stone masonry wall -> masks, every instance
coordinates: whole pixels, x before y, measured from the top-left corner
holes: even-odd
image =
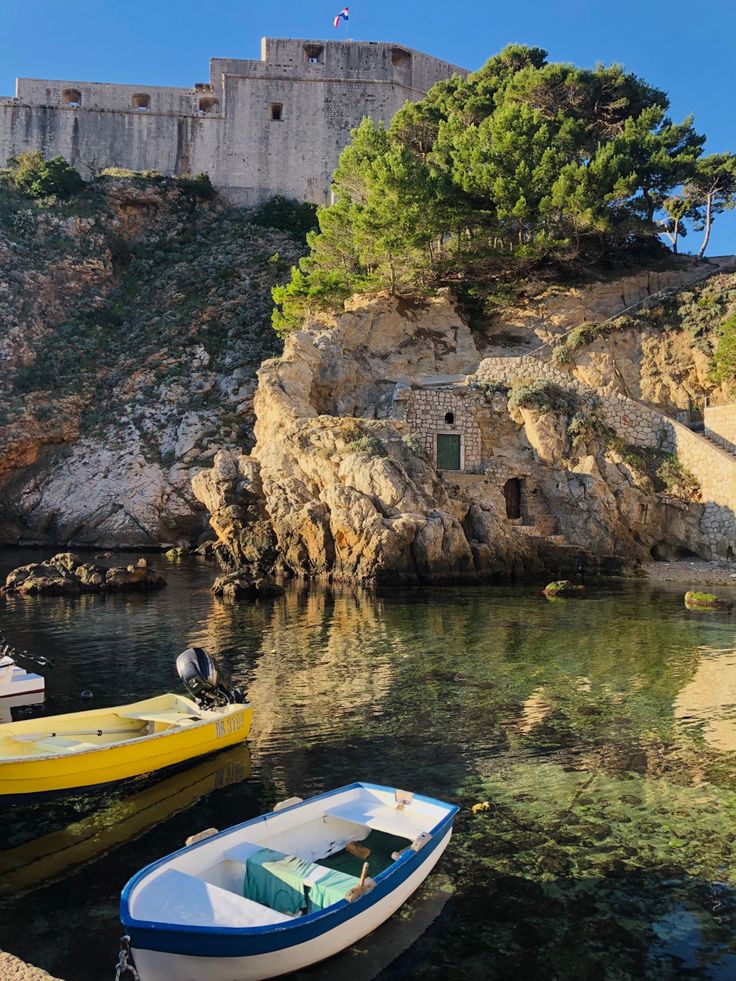
[[[704,430],[706,435],[729,450],[736,450],[736,403],[716,406],[706,406],[704,413]]]
[[[436,81],[467,72],[463,69],[413,50],[386,43],[318,41],[263,38],[261,60],[212,59],[209,80],[187,88],[18,78],[15,97],[0,98],[0,167],[9,157],[26,150],[40,150],[47,156],[63,155],[86,179],[95,170],[115,166],[138,170],[157,170],[166,175],[205,171],[225,197],[237,204],[253,204],[278,194],[322,204],[328,200],[332,173],[353,129],[366,116],[388,122],[406,101],[420,99]]]
[[[437,433],[457,434],[461,435],[461,469],[466,472],[477,472],[481,465],[481,431],[475,417],[476,412],[483,408],[487,409],[487,404],[480,394],[466,389],[459,391],[455,388],[423,389],[407,389],[397,398],[397,405],[403,406],[400,416],[405,419],[413,431],[421,440],[430,459],[436,464],[436,437]],[[451,423],[446,422],[445,416],[451,412],[455,420]]]
[[[481,383],[501,382],[508,384],[541,379],[553,382],[575,391],[582,405],[589,410],[595,408],[602,420],[629,444],[645,447],[658,447],[677,456],[681,464],[693,474],[700,483],[703,514],[701,521],[702,541],[713,557],[736,555],[736,461],[732,455],[692,431],[681,423],[643,404],[616,393],[600,395],[570,376],[556,369],[549,363],[533,357],[487,358],[482,361],[474,378]]]

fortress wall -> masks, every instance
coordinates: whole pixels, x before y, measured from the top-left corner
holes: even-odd
[[[248,79],[228,76],[225,80],[223,144],[211,176],[217,187],[230,188],[228,195],[242,203],[251,203],[269,196],[276,190],[284,195],[321,204],[326,203],[332,175],[341,151],[349,142],[351,129],[359,123],[363,114],[389,121],[405,101],[404,93],[392,84],[374,85],[371,91],[366,84],[337,80],[316,84],[308,80]],[[282,106],[280,121],[272,119],[272,104]],[[206,160],[198,158],[197,169],[207,169]],[[361,111],[356,119],[356,104]]]
[[[85,178],[89,178],[92,169],[116,166],[139,170],[158,170],[166,174],[182,173],[207,167],[193,168],[193,159],[210,160],[218,144],[218,130],[223,121],[216,118],[181,117],[171,114],[145,113],[118,113],[92,110],[76,112],[46,107],[28,108],[0,104],[0,164],[23,149],[39,149],[48,157],[58,155],[65,157]]]
[[[149,94],[151,111],[174,113],[196,113],[197,100],[193,89],[137,84],[122,84],[60,80],[45,80],[18,78],[16,85],[16,101],[27,106],[60,107],[66,112],[80,111],[75,108],[64,104],[63,95],[64,91],[77,90],[81,96],[81,109],[100,109],[124,112],[138,112],[131,101],[135,94]]]
[[[235,204],[255,204],[277,193],[320,204],[328,201],[332,174],[351,131],[366,116],[388,122],[407,99],[419,99],[436,80],[467,72],[447,63],[400,46],[382,43],[263,39],[261,60],[212,59],[209,82],[187,88],[19,78],[16,98],[0,98],[0,166],[19,152],[39,149],[47,156],[62,155],[87,179],[93,170],[113,166],[172,174],[207,172],[215,186]],[[281,106],[281,118],[274,118],[274,105]]]

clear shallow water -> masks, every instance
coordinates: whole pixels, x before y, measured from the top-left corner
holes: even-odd
[[[170,585],[154,597],[0,600],[0,629],[17,645],[58,659],[47,675],[47,713],[77,710],[83,688],[95,692],[95,705],[112,705],[178,686],[172,662],[182,649],[194,643],[215,652],[254,701],[254,724],[248,751],[233,751],[168,777],[98,794],[4,812],[0,873],[0,945],[71,981],[108,981],[117,952],[119,890],[132,873],[207,826],[224,827],[262,812],[289,795],[306,796],[358,778],[394,784],[455,801],[463,807],[451,846],[431,879],[394,920],[343,957],[303,974],[304,979],[496,978],[736,978],[736,623],[732,612],[695,613],[684,610],[681,590],[625,582],[596,586],[589,601],[547,602],[536,587],[508,586],[427,590],[380,598],[350,591],[295,590],[273,601],[229,605],[211,598],[215,567],[193,559],[173,566],[159,559]],[[39,553],[0,552],[0,574]],[[473,817],[469,805],[487,800],[491,809]]]

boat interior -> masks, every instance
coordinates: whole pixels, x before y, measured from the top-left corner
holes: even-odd
[[[271,814],[185,849],[154,868],[135,885],[128,902],[132,917],[149,922],[216,927],[259,927],[283,923],[358,896],[364,889],[360,877],[364,862],[368,862],[369,889],[373,878],[388,869],[406,849],[418,850],[431,839],[431,831],[448,813],[444,806],[405,795],[404,799],[376,788],[361,786],[347,789]]]
[[[168,694],[123,707],[82,712],[49,718],[30,719],[4,726],[0,732],[0,760],[9,758],[51,756],[98,748],[188,726],[199,721],[208,714],[189,699],[173,694]]]

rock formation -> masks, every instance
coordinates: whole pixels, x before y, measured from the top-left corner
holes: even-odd
[[[56,595],[72,596],[84,593],[131,592],[146,592],[163,588],[166,584],[165,579],[150,566],[144,557],[125,567],[119,566],[107,567],[84,561],[80,556],[73,553],[59,553],[47,561],[19,567],[9,573],[0,592],[23,596]]]
[[[206,516],[191,491],[191,477],[222,448],[248,446],[252,438],[252,401],[258,364],[281,347],[270,327],[270,287],[299,255],[302,247],[284,233],[251,225],[248,212],[197,196],[185,183],[158,178],[104,178],[94,182],[72,206],[80,213],[70,218],[60,207],[41,208],[0,188],[0,498],[0,542],[136,547],[196,541],[206,527]]]
[[[220,558],[226,567],[381,584],[482,579],[501,574],[596,567],[602,557],[613,557],[609,569],[643,560],[667,523],[673,544],[688,540],[688,522],[659,502],[653,488],[594,430],[583,437],[570,435],[570,412],[514,405],[507,392],[484,391],[471,377],[466,391],[486,408],[477,409],[484,465],[472,474],[436,471],[411,427],[397,412],[397,387],[471,373],[481,360],[471,332],[446,296],[411,307],[386,297],[355,298],[348,310],[329,327],[315,325],[289,336],[283,355],[262,365],[255,401],[257,442],[250,456],[221,452],[211,469],[195,477],[194,492],[210,513]],[[553,520],[572,535],[528,535],[507,518],[500,474],[521,471],[536,483]]]

